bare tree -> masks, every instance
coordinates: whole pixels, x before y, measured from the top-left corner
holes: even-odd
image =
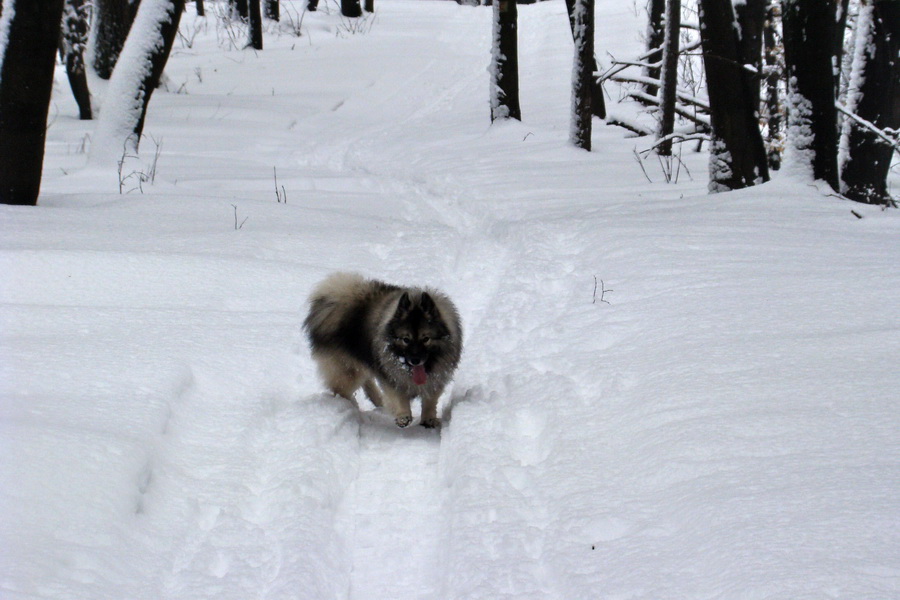
[[[665,28],[663,22],[666,4],[666,0],[650,0],[647,8],[648,14],[647,45],[646,63],[643,74],[649,81],[645,85],[645,93],[649,96],[656,97],[658,93],[658,86],[651,81],[660,80],[663,53],[662,49],[665,37]]]
[[[267,18],[276,21],[280,20],[280,0],[264,0],[264,13]]]
[[[717,192],[737,189],[754,185],[769,180],[766,155],[757,119],[758,104],[750,102],[751,86],[750,78],[741,63],[735,14],[730,1],[714,0],[700,0],[700,28],[709,99],[712,130],[710,157],[710,191]]]
[[[493,5],[493,27],[492,60],[490,69],[491,121],[510,118],[521,121],[521,112],[519,102],[517,35],[517,9],[516,0],[494,0]]]
[[[834,57],[833,46],[836,25],[834,7],[836,0],[782,0],[782,22],[784,41],[786,76],[788,83],[788,144],[800,166],[812,174],[813,179],[825,180],[833,189],[838,189],[837,146],[837,115],[835,100],[833,65]]]
[[[249,39],[248,46],[256,50],[263,50],[262,20],[260,0],[248,0],[249,28]]]
[[[900,126],[900,3],[893,0],[866,0],[860,7],[856,25],[856,45],[846,110],[854,115],[845,118],[842,142],[841,192],[856,201],[874,204],[893,204],[887,186],[887,178],[893,153],[898,147],[900,140],[894,139],[893,144],[875,131],[898,130]]]
[[[595,56],[593,52],[589,59],[591,66],[591,79],[590,83],[591,89],[591,111],[594,116],[602,119],[606,118],[606,110],[602,84],[598,75],[599,70]],[[575,18],[574,13],[576,0],[566,0],[567,10],[569,18],[570,27],[573,37],[574,42],[576,38],[575,27]]]
[[[573,30],[575,50],[572,83],[572,99],[570,141],[574,146],[591,151],[592,115],[592,88],[595,81],[594,72],[595,68],[594,51],[594,0],[575,0]]]
[[[675,111],[678,77],[679,42],[681,21],[681,0],[667,0],[665,16],[665,29],[663,49],[663,65],[661,73],[660,102],[660,108],[657,138],[660,140],[657,146],[657,153],[664,156],[671,156],[672,142],[671,136],[674,131]]]
[[[94,9],[93,20],[94,56],[93,67],[96,74],[102,79],[110,79],[122,49],[137,11],[140,0],[94,0],[93,5]]]
[[[197,16],[205,16],[204,0],[195,0],[196,12]]]
[[[60,53],[66,68],[68,80],[79,109],[79,118],[83,120],[91,120],[93,115],[91,104],[91,100],[84,59],[84,54],[88,38],[88,14],[90,7],[84,0],[65,0],[62,22],[62,33],[60,39]]]
[[[91,162],[109,162],[122,154],[123,143],[128,151],[137,152],[142,134],[148,105],[153,91],[157,88],[174,41],[186,0],[143,0],[135,20],[132,33],[126,42],[117,67],[110,81],[104,106],[99,119],[91,151]]]
[[[58,47],[63,0],[7,0],[4,18],[7,26],[5,44],[0,39],[0,204],[36,205],[40,189],[49,102],[52,89],[55,54]]]

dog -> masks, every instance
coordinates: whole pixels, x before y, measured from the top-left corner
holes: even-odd
[[[316,287],[309,298],[309,311],[304,323],[312,354],[324,383],[334,394],[353,401],[354,393],[361,387],[373,405],[389,410],[399,428],[407,427],[412,421],[409,401],[418,396],[422,400],[421,425],[427,428],[437,428],[441,423],[436,413],[438,400],[454,373],[462,353],[462,327],[457,309],[447,296],[433,289],[408,288],[368,279],[353,273],[334,273]]]

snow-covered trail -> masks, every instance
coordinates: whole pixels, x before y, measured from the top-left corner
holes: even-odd
[[[84,125],[63,117],[50,128],[43,206],[37,210],[4,209],[0,262],[0,432],[2,449],[0,500],[0,593],[5,599],[186,598],[485,599],[735,597],[893,597],[899,589],[896,568],[897,417],[893,404],[900,326],[891,307],[897,292],[896,217],[872,210],[859,222],[843,206],[791,181],[716,198],[705,195],[703,156],[686,156],[698,180],[669,185],[647,183],[620,132],[598,125],[593,154],[567,147],[570,40],[563,2],[546,2],[520,9],[523,123],[488,124],[487,81],[489,11],[448,2],[382,0],[370,31],[352,35],[333,11],[306,15],[307,36],[270,35],[263,53],[223,51],[209,22],[194,48],[177,47],[167,71],[176,94],[155,94],[146,130],[163,140],[156,183],[120,197],[114,174],[83,170]],[[403,283],[424,283],[445,289],[462,311],[467,350],[445,402],[443,430],[398,429],[379,411],[357,409],[322,392],[300,330],[306,293],[332,270],[353,270]],[[638,47],[632,2],[598,4],[598,37],[616,56]],[[55,102],[71,103],[61,75]],[[288,201],[276,202],[273,167]]]

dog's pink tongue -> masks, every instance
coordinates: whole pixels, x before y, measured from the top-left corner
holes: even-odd
[[[417,385],[424,385],[427,380],[427,375],[425,369],[423,365],[412,366],[412,376],[413,382]]]

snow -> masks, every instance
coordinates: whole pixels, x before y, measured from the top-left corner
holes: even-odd
[[[8,43],[10,26],[15,13],[15,0],[0,0],[0,25],[0,65],[2,65]]]
[[[163,143],[155,182],[120,195],[115,169],[87,168],[83,146],[93,124],[81,122],[59,68],[39,208],[0,206],[0,551],[0,595],[6,600],[248,598],[432,599],[893,598],[900,596],[898,356],[899,214],[832,198],[790,171],[759,187],[709,196],[704,154],[683,154],[693,176],[671,184],[647,182],[622,129],[596,126],[591,154],[568,145],[571,44],[564,2],[521,6],[519,17],[521,90],[524,120],[489,123],[486,65],[490,62],[491,10],[445,2],[381,0],[368,33],[353,33],[331,4],[304,17],[302,38],[270,26],[262,53],[219,47],[214,24],[200,30],[191,49],[177,42],[166,71],[175,93],[155,92],[145,130]],[[467,347],[454,383],[443,400],[443,430],[397,429],[388,416],[361,401],[362,411],[323,393],[300,328],[309,291],[324,275],[338,269],[446,290],[462,311]],[[641,27],[628,1],[597,4],[598,55],[638,55]],[[143,144],[140,169],[149,169],[153,149]],[[288,203],[276,199],[273,166]]]

